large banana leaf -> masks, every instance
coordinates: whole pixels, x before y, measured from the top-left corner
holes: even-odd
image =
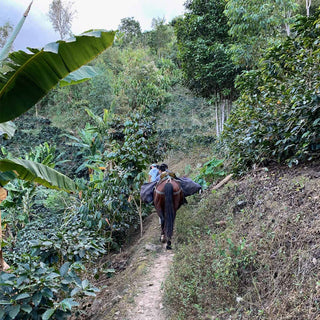
[[[23,16],[19,22],[16,26],[13,32],[10,36],[5,45],[0,51],[0,62],[5,59],[8,55],[12,46],[13,43],[20,31],[27,17],[31,7],[33,0],[29,5]]]
[[[0,159],[0,171],[7,174],[10,172],[14,172],[17,178],[28,181],[32,181],[40,184],[52,189],[64,190],[68,192],[76,191],[77,189],[75,182],[66,176],[51,168],[41,164],[29,160],[17,159]],[[9,182],[10,176],[8,176],[8,179],[5,179],[3,175],[0,175],[0,178],[3,178],[1,182],[2,186]]]
[[[3,136],[4,136],[5,139],[11,139],[13,137],[16,130],[16,126],[15,125],[12,121],[7,121],[9,122],[1,123],[0,126],[0,137]]]
[[[0,170],[0,187],[5,185],[9,182],[17,177],[15,173],[11,171],[1,172]]]
[[[13,119],[30,109],[33,105],[43,97],[55,86],[70,73],[76,70],[93,59],[107,48],[112,45],[115,33],[112,31],[108,32],[103,30],[92,30],[87,32],[66,41],[59,41],[46,45],[42,50],[28,48],[33,53],[27,53],[23,51],[12,52],[9,57],[12,62],[10,65],[14,70],[0,76],[0,123],[8,121]]]
[[[60,87],[71,85],[83,82],[88,80],[98,75],[99,73],[98,69],[95,68],[90,66],[83,66],[69,74],[68,76],[63,79],[59,82]]]

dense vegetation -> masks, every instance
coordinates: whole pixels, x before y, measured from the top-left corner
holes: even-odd
[[[186,2],[186,14],[168,23],[158,18],[154,19],[152,31],[141,32],[140,23],[132,18],[122,18],[113,46],[89,64],[100,72],[91,80],[72,86],[58,86],[52,90],[29,111],[15,120],[18,130],[10,141],[7,134],[1,131],[1,160],[30,160],[56,169],[74,179],[78,192],[54,191],[38,186],[34,182],[14,179],[5,186],[10,195],[1,203],[4,255],[12,271],[0,275],[0,304],[5,307],[0,310],[1,319],[65,319],[77,304],[77,298],[86,295],[93,296],[98,289],[92,286],[85,278],[88,267],[95,278],[112,274],[113,270],[105,266],[101,270],[94,267],[94,263],[101,255],[120,248],[125,241],[129,230],[139,228],[139,213],[144,217],[150,213],[150,207],[139,204],[139,188],[146,179],[146,170],[150,163],[160,161],[173,152],[201,152],[196,160],[204,164],[202,168],[185,168],[185,173],[191,173],[206,187],[229,171],[244,173],[251,168],[276,162],[292,165],[318,158],[320,138],[318,47],[320,12],[311,7],[310,17],[301,17],[304,2],[287,0],[276,6],[273,1],[248,1],[247,12],[239,1],[219,1],[191,0]],[[183,319],[187,314],[201,318],[211,307],[227,314],[226,303],[235,308],[235,298],[241,297],[246,273],[264,271],[257,253],[266,247],[255,247],[246,240],[246,234],[230,227],[239,223],[227,210],[242,211],[244,199],[233,198],[233,208],[224,194],[219,194],[219,200],[208,198],[208,206],[202,208],[199,224],[193,227],[180,222],[180,226],[189,232],[193,243],[201,236],[205,239],[192,252],[188,246],[182,248],[178,255],[187,267],[173,277],[167,293],[179,305],[178,315]],[[207,219],[215,221],[222,217],[206,217],[208,207],[218,205],[226,207],[227,228],[203,222]],[[221,296],[210,303],[196,287],[200,282],[216,288],[208,293]],[[247,306],[237,310],[257,317],[263,314],[263,303],[257,308]],[[197,266],[203,271],[203,261],[212,267],[204,274],[196,274]],[[252,297],[256,282],[250,280]],[[223,128],[222,136],[217,137],[214,132]],[[188,245],[188,239],[180,239],[181,243]],[[239,226],[249,222],[245,220]]]
[[[231,115],[224,127],[221,138],[215,148],[217,154],[226,156],[231,170],[242,175],[252,168],[251,174],[219,191],[210,193],[199,202],[181,210],[177,218],[178,250],[169,278],[166,283],[166,299],[173,319],[311,319],[319,317],[318,289],[317,254],[313,245],[317,236],[315,231],[319,225],[313,209],[318,207],[319,163],[319,109],[318,42],[319,11],[314,11],[310,17],[295,17],[295,23],[290,25],[290,36],[271,39],[274,45],[265,47],[255,44],[260,48],[269,48],[264,53],[259,51],[259,60],[251,63],[251,67],[235,79],[239,97],[234,103]],[[246,43],[241,43],[230,48],[236,52]],[[246,28],[243,24],[239,35],[246,37]],[[227,16],[231,11],[232,1],[228,1]],[[253,51],[248,50],[248,57],[241,54],[237,57],[249,58]],[[202,177],[213,172],[202,170]],[[233,63],[241,62],[233,55]],[[289,167],[280,167],[281,162]],[[252,3],[252,10],[257,2]]]
[[[240,171],[254,164],[265,164],[271,161],[282,162],[287,162],[290,166],[306,160],[310,160],[318,156],[320,137],[319,79],[318,60],[318,40],[319,34],[318,25],[320,16],[319,12],[310,18],[300,18],[296,25],[292,28],[293,35],[277,46],[271,48],[261,61],[258,69],[244,73],[238,78],[237,85],[241,94],[235,105],[233,112],[225,129],[222,141],[228,145],[230,155],[234,160],[233,164],[234,168]]]
[[[145,170],[150,163],[160,159],[168,145],[165,140],[159,140],[161,134],[156,126],[155,117],[170,100],[169,89],[179,81],[179,73],[174,62],[166,56],[168,43],[161,41],[160,30],[173,29],[160,21],[155,21],[155,31],[141,39],[137,39],[134,46],[124,44],[133,35],[119,33],[113,47],[98,57],[91,65],[99,70],[99,75],[87,82],[71,87],[61,86],[52,91],[25,115],[20,116],[16,122],[18,129],[12,140],[3,140],[2,155],[11,162],[16,158],[31,160],[59,170],[75,179],[79,191],[70,195],[63,191],[55,192],[40,187],[29,181],[15,180],[5,185],[10,194],[1,204],[2,217],[5,239],[4,256],[12,271],[1,275],[1,304],[6,307],[1,311],[1,318],[7,319],[16,318],[51,318],[62,319],[68,316],[72,308],[77,305],[76,299],[84,295],[93,295],[96,290],[86,279],[86,267],[91,268],[98,257],[120,247],[129,229],[136,229],[139,224],[139,211],[144,217],[151,208],[139,205],[139,193],[141,184],[146,180]],[[95,269],[92,274],[97,278],[107,271]],[[28,144],[24,144],[27,136]]]

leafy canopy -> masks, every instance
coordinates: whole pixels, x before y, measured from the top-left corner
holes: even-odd
[[[318,27],[320,20],[320,10],[310,18],[301,17],[294,27],[294,35],[281,44],[270,49],[256,71],[245,72],[237,81],[237,85],[241,93],[239,98],[225,128],[222,141],[226,143],[229,150],[230,157],[234,159],[234,166],[236,170],[241,171],[254,164],[263,164],[271,161],[286,162],[290,165],[315,158],[319,154],[320,146],[320,118],[319,63],[319,42],[320,32]]]
[[[262,56],[267,48],[277,43],[278,40],[290,34],[290,25],[294,20],[294,13],[298,10],[298,5],[295,0],[282,0],[278,1],[272,0],[227,0],[224,13],[228,18],[227,22],[229,26],[229,33],[233,40],[231,48],[233,61],[240,67],[248,70],[253,68]]]
[[[209,97],[217,92],[233,88],[233,84],[237,71],[230,58],[228,52],[228,48],[230,41],[228,33],[229,28],[227,24],[227,18],[224,13],[225,6],[224,1],[218,0],[213,1],[197,0],[187,1],[185,5],[188,11],[183,18],[176,19],[175,28],[179,51],[179,57],[182,63],[182,68],[187,85],[190,88],[196,93],[205,97]]]

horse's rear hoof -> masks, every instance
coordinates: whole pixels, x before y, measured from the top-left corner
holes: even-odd
[[[171,245],[167,245],[166,248],[168,250],[172,250],[172,249]]]
[[[165,243],[166,241],[166,239],[164,235],[161,235],[160,240],[160,242]]]

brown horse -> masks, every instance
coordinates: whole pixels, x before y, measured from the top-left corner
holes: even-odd
[[[168,176],[160,180],[160,181],[156,186],[154,192],[154,205],[161,222],[161,234],[160,241],[164,243],[167,242],[166,249],[171,249],[171,239],[173,232],[173,228],[176,215],[176,212],[184,202],[184,196],[181,187],[180,183],[168,175]]]

